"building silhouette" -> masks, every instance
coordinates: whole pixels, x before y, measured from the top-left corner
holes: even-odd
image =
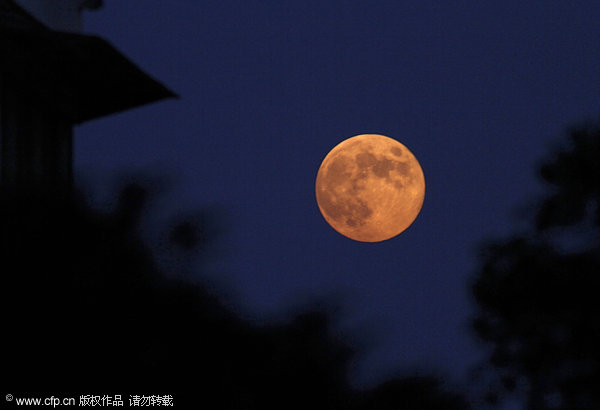
[[[73,184],[72,153],[73,126],[94,119],[171,97],[176,95],[143,71],[106,41],[96,36],[81,34],[81,14],[86,9],[96,9],[102,6],[102,0],[0,0],[0,179],[3,189],[44,191],[51,194],[69,192]]]

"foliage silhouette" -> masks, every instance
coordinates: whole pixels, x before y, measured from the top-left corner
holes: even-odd
[[[125,187],[113,213],[103,214],[90,210],[83,200],[54,198],[4,191],[0,199],[1,322],[4,328],[4,355],[1,368],[4,393],[31,396],[46,394],[62,397],[84,394],[111,395],[122,394],[126,405],[130,394],[173,394],[175,406],[200,405],[213,409],[262,409],[274,406],[289,409],[323,408],[332,409],[391,409],[386,403],[396,403],[396,408],[466,408],[467,404],[460,395],[444,391],[434,378],[412,381],[396,381],[378,389],[362,392],[351,389],[346,378],[346,370],[353,352],[348,343],[332,335],[329,316],[318,309],[308,310],[285,324],[255,325],[240,319],[203,285],[189,283],[160,270],[136,233],[147,198],[147,190],[136,184]],[[214,225],[199,217],[175,224],[169,235],[173,245],[188,250],[204,245],[213,233]],[[402,403],[421,403],[424,399],[430,407],[403,406]]]
[[[498,393],[502,395],[515,390],[525,395],[528,409],[600,409],[600,306],[598,302],[600,263],[600,154],[600,123],[591,123],[570,129],[568,145],[556,151],[540,168],[540,175],[549,185],[549,192],[542,200],[532,221],[530,230],[524,234],[486,245],[482,248],[480,268],[471,288],[479,309],[472,326],[478,337],[492,346],[489,362],[496,371],[502,385]]]
[[[468,405],[463,397],[457,393],[445,390],[440,384],[439,380],[433,377],[422,377],[416,376],[400,379],[396,379],[385,382],[368,393],[358,400],[357,410],[435,410],[439,409],[450,410],[459,410],[468,408]]]

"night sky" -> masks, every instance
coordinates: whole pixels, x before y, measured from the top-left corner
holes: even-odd
[[[337,328],[365,346],[353,373],[355,383],[369,385],[397,372],[425,369],[438,372],[458,382],[467,381],[468,370],[484,352],[467,328],[472,307],[467,284],[477,268],[476,250],[480,241],[508,234],[520,229],[520,206],[533,202],[543,188],[534,175],[535,163],[559,140],[565,127],[597,115],[600,99],[600,2],[528,1],[483,2],[314,0],[292,1],[239,1],[150,0],[131,2],[107,0],[102,10],[85,15],[86,32],[101,36],[182,97],[86,123],[75,130],[75,170],[78,183],[93,194],[99,208],[110,198],[120,175],[138,174],[166,180],[168,187],[148,217],[157,225],[169,215],[209,206],[220,208],[222,231],[213,245],[211,264],[198,269],[244,317],[261,322],[278,317],[314,301],[339,304]],[[384,134],[405,144],[419,160],[426,178],[426,195],[421,214],[409,229],[394,239],[374,244],[351,241],[337,233],[324,221],[315,202],[314,183],[319,164],[332,147],[348,137],[364,133]]]

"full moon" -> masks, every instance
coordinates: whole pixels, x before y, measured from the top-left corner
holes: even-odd
[[[396,236],[408,228],[417,217],[423,205],[425,190],[425,181],[423,172],[417,159],[403,144],[386,136],[374,134],[362,134],[345,140],[333,148],[324,159],[318,171],[316,181],[316,198],[320,211],[327,222],[339,233],[354,240],[364,242],[380,242]]]

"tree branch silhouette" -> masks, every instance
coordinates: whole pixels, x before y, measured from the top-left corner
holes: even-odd
[[[528,409],[585,409],[600,408],[600,309],[596,296],[600,287],[600,235],[600,123],[589,123],[571,129],[568,134],[568,144],[555,152],[540,167],[540,176],[548,185],[548,192],[542,200],[528,232],[483,246],[481,254],[481,262],[472,289],[478,310],[473,322],[473,328],[479,338],[491,347],[489,361],[502,381],[501,395],[515,390],[525,395]]]

